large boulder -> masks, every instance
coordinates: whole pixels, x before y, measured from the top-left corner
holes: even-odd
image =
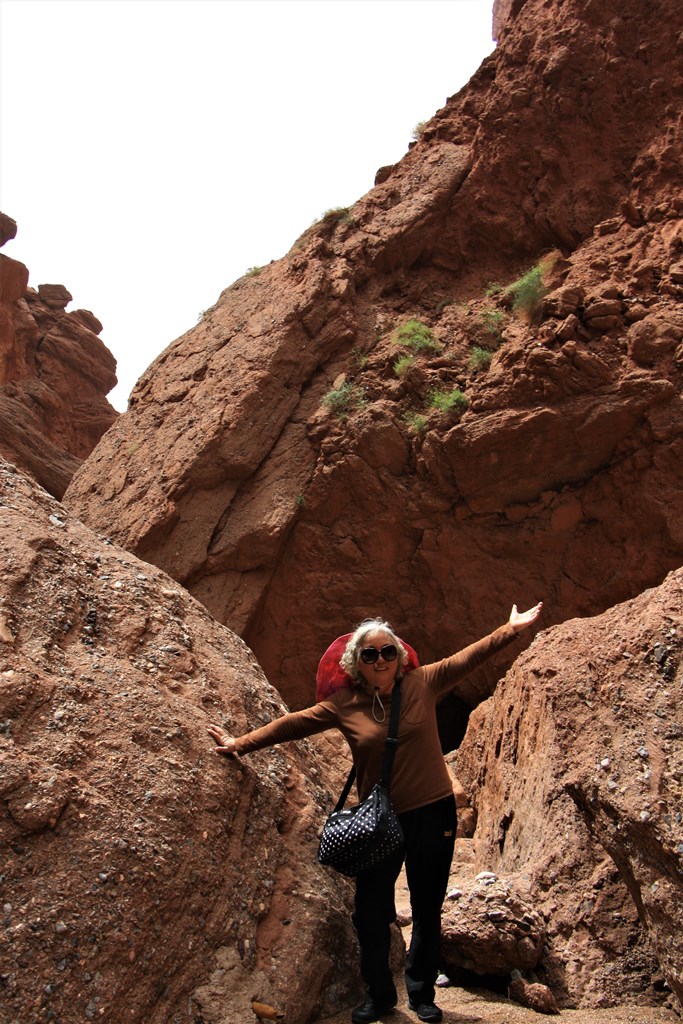
[[[27,478],[3,461],[0,465],[0,535],[3,552],[0,591],[0,826],[3,835],[1,992],[7,1021],[59,1020],[64,1024],[90,1019],[159,1024],[198,1018],[209,1024],[236,1024],[253,1019],[252,1000],[274,1007],[294,1024],[338,1012],[357,995],[356,947],[349,916],[350,883],[316,864],[317,834],[329,804],[326,761],[312,741],[247,757],[239,764],[216,756],[206,730],[212,720],[239,734],[284,710],[248,648],[164,573],[100,539]]]

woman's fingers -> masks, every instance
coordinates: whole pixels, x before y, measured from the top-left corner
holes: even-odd
[[[217,753],[229,756],[239,757],[236,750],[236,742],[234,738],[219,726],[212,724],[208,728],[208,733],[214,740],[217,745]]]
[[[510,624],[518,631],[527,627],[535,622],[541,614],[543,602],[538,602],[536,605],[524,612],[519,613],[516,605],[513,605],[510,616]]]

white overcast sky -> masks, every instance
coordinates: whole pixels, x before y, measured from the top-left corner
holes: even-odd
[[[63,283],[74,297],[68,309],[89,308],[105,325],[101,337],[118,361],[119,385],[108,397],[122,411],[136,379],[169,343],[192,326],[223,290],[249,268],[283,256],[301,232],[329,208],[351,205],[372,187],[376,169],[403,157],[417,122],[428,119],[467,82],[494,45],[491,38],[492,0],[0,0],[0,209],[18,222],[18,235],[2,251],[29,266],[31,284]]]

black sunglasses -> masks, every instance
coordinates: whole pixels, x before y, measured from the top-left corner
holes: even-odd
[[[395,660],[397,656],[397,647],[393,644],[387,644],[378,649],[375,647],[369,647],[361,649],[360,654],[361,661],[365,664],[375,664],[381,656],[385,662],[391,662]]]

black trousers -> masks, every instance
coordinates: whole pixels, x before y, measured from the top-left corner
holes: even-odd
[[[449,797],[399,815],[405,838],[405,850],[357,876],[353,920],[359,940],[361,972],[370,996],[378,1003],[393,1003],[397,997],[389,964],[391,925],[396,919],[394,890],[404,859],[412,911],[412,937],[406,960],[405,979],[408,996],[415,1003],[431,1003],[434,999],[434,984],[440,967],[441,953],[441,910],[446,891],[453,854],[457,819],[454,796]]]

